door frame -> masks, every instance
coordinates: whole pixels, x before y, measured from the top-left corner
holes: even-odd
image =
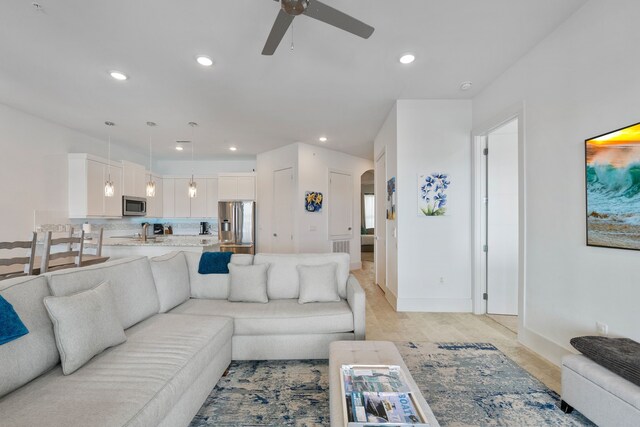
[[[386,294],[387,290],[388,277],[387,270],[387,238],[386,231],[387,221],[386,216],[380,219],[377,211],[378,209],[378,204],[382,200],[386,201],[385,194],[381,195],[377,194],[377,188],[376,181],[378,178],[378,173],[380,173],[385,181],[387,177],[387,170],[386,147],[383,147],[374,160],[374,192],[376,204],[376,212],[374,226],[376,235],[374,242],[374,265],[375,271],[374,278],[376,286]],[[385,255],[384,259],[380,260],[379,253],[380,255],[378,235],[376,234],[383,230],[384,230],[385,238],[385,247],[384,249]],[[385,269],[385,278],[384,287],[379,286],[378,273],[379,263],[384,263]],[[384,171],[376,172],[376,166],[378,162],[383,156],[385,157]]]
[[[483,197],[486,185],[486,165],[483,151],[486,147],[488,136],[491,132],[514,119],[518,119],[518,206],[519,210],[518,231],[518,331],[522,331],[526,322],[525,302],[526,298],[526,180],[525,161],[526,157],[525,120],[525,103],[519,103],[506,110],[492,120],[474,128],[471,135],[472,171],[472,248],[473,310],[475,314],[487,314],[487,302],[482,298],[487,289],[486,277],[486,254],[483,249],[486,227]]]

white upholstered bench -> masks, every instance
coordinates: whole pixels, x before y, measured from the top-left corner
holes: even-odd
[[[329,367],[330,401],[330,407],[331,427],[345,427],[343,413],[343,398],[341,394],[340,369],[342,365],[356,364],[373,365],[396,365],[401,367],[406,380],[431,427],[440,427],[431,409],[419,390],[396,347],[392,342],[382,341],[335,341],[330,344]]]

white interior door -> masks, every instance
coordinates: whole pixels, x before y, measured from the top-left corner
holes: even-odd
[[[488,141],[487,170],[487,275],[487,312],[493,314],[518,315],[518,222],[519,218],[518,205],[518,129],[516,120],[489,134]]]
[[[337,172],[330,172],[329,191],[328,197],[329,211],[329,234],[331,238],[351,238],[353,231],[353,179],[351,175]]]
[[[381,289],[386,292],[386,162],[385,155],[383,154],[376,160],[374,181],[376,186],[374,187],[376,207],[375,218],[375,246],[374,250],[375,262],[375,272],[376,282]]]
[[[294,220],[293,216],[294,210],[294,197],[293,168],[287,168],[278,171],[274,171],[274,212],[272,218],[272,238],[271,251],[275,253],[294,253],[294,239],[293,241]]]

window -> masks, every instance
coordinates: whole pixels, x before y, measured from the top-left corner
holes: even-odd
[[[364,194],[364,224],[366,229],[370,229],[374,228],[375,220],[375,198],[374,194]]]

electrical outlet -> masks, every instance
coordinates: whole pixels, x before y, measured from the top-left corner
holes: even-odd
[[[603,336],[607,336],[608,334],[608,325],[601,322],[596,322],[596,331],[599,335]]]
[[[444,277],[440,277],[439,281],[442,285],[443,283],[444,285],[445,281]]]

